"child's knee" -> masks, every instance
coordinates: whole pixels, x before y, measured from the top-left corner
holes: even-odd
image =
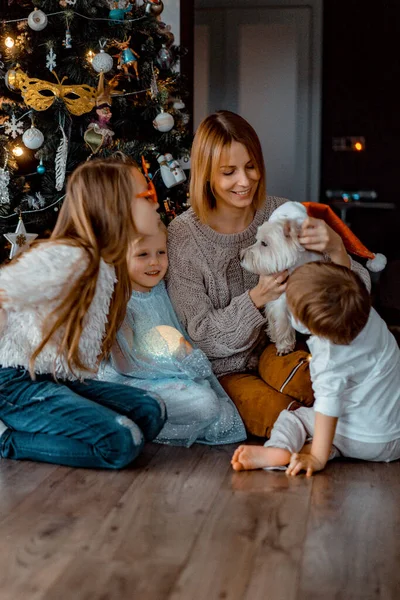
[[[167,411],[165,403],[159,395],[151,393],[153,395],[146,395],[146,408],[145,415],[139,420],[146,440],[151,441],[156,437],[163,427],[167,419]]]
[[[138,426],[126,416],[120,415],[116,418],[117,426],[113,434],[108,437],[108,445],[101,450],[104,459],[108,464],[110,468],[118,469],[126,467],[133,462],[142,451],[144,444],[144,438],[143,434]]]
[[[197,422],[207,421],[211,422],[217,419],[220,411],[217,397],[215,393],[212,389],[206,389],[199,387],[199,390],[193,390],[193,400],[191,405],[192,409],[192,417],[193,421],[199,421]]]

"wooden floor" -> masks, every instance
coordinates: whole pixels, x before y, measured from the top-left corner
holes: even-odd
[[[188,450],[150,444],[133,468],[118,472],[81,470],[26,462],[0,461],[0,600],[277,600],[400,599],[400,463],[384,464],[337,461],[313,478],[289,478],[280,472],[234,473],[230,467],[231,446],[213,448],[197,445]]]

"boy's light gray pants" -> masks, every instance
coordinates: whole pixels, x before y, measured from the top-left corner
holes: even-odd
[[[315,412],[313,408],[302,407],[294,411],[283,410],[279,416],[273,427],[270,439],[263,445],[266,447],[275,447],[287,449],[292,453],[300,451],[304,445],[306,441],[313,437],[314,430]],[[355,440],[336,434],[334,438],[329,460],[340,456],[370,461],[389,462],[400,458],[400,439],[388,442],[380,443],[368,443]]]

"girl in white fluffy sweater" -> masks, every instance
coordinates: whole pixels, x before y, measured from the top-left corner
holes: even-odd
[[[78,467],[119,468],[126,466],[139,454],[145,441],[155,438],[165,422],[165,410],[161,401],[138,389],[93,380],[101,360],[108,354],[124,316],[131,290],[126,260],[129,243],[137,235],[147,235],[157,232],[159,219],[157,199],[139,170],[131,164],[113,160],[97,160],[80,165],[69,178],[66,196],[55,228],[50,239],[42,241],[0,270],[0,302],[5,317],[0,342],[0,456],[4,458],[36,460]]]

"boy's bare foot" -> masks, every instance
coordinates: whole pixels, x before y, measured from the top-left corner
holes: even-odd
[[[289,464],[291,453],[287,450],[279,448],[248,445],[241,445],[236,450],[233,455],[231,462],[233,469],[237,471],[243,470],[260,469],[267,467],[283,466]]]

